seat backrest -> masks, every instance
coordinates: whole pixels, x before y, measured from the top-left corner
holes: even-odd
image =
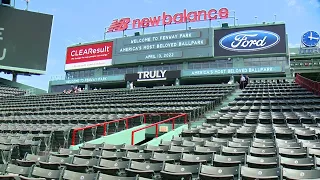
[[[103,143],[99,144],[85,143],[84,144],[81,148],[84,149],[97,149],[101,147],[103,147]]]
[[[320,170],[299,170],[293,169],[283,168],[283,177],[290,179],[319,179],[320,177]]]
[[[227,156],[219,155],[215,154],[214,157],[214,161],[217,162],[233,163],[243,163],[245,159],[244,155],[238,156]]]
[[[80,173],[67,170],[65,170],[63,174],[63,179],[68,180],[73,180],[77,179],[82,180],[93,180],[96,176],[96,174]]]
[[[278,157],[257,157],[249,155],[247,155],[246,158],[246,163],[257,164],[263,164],[278,163]]]
[[[166,163],[165,164],[163,170],[168,172],[179,173],[190,173],[195,174],[199,172],[200,164],[199,162],[199,165],[177,165]]]
[[[12,164],[8,164],[6,169],[6,173],[19,174],[19,175],[28,176],[31,172],[31,171],[33,168],[33,166],[29,167],[25,167]]]
[[[128,151],[126,155],[127,158],[131,158],[136,159],[136,158],[145,159],[150,159],[152,154],[153,153],[137,153]]]
[[[73,164],[82,165],[93,166],[98,164],[98,159],[96,158],[86,159],[78,157],[74,157],[72,163]]]
[[[127,177],[113,176],[100,173],[99,173],[96,178],[95,180],[135,180],[138,178],[136,177]]]
[[[41,161],[45,162],[48,158],[47,156],[40,156],[32,154],[26,154],[25,159],[27,161]]]
[[[146,171],[151,170],[156,172],[160,172],[163,168],[163,163],[149,163],[141,162],[131,161],[129,167],[129,168],[137,170]]]
[[[161,159],[165,161],[166,160],[172,160],[170,159],[175,160],[180,160],[181,156],[181,153],[170,154],[164,153],[155,153],[157,152],[153,153],[152,158],[157,159]]]
[[[73,158],[71,157],[60,157],[52,155],[50,155],[48,159],[48,162],[53,163],[60,163],[62,164],[67,163],[71,163],[71,162]]]
[[[58,170],[51,170],[38,167],[34,167],[34,168],[31,174],[33,178],[34,177],[44,178],[51,179],[60,179],[62,175],[63,170],[62,169]]]
[[[280,160],[281,164],[291,165],[296,166],[301,166],[302,164],[305,165],[310,165],[310,166],[314,165],[314,159],[312,158],[292,158],[280,157]]]
[[[147,145],[145,149],[145,150],[150,151],[161,151],[165,152],[168,151],[169,147],[170,146],[157,146]]]
[[[192,152],[194,149],[194,147],[190,146],[186,147],[178,146],[170,146],[169,151],[180,152]]]
[[[194,161],[207,161],[211,162],[213,157],[213,154],[196,155],[195,155],[183,153],[181,159],[181,160]]]
[[[276,168],[264,169],[251,168],[244,166],[242,166],[241,169],[241,176],[243,177],[259,179],[261,178],[266,179],[278,179],[278,177],[281,177],[281,170],[280,168]]]
[[[58,154],[66,154],[71,155],[78,154],[80,150],[79,149],[75,150],[68,149],[64,148],[60,148],[58,152],[60,153]]]
[[[111,167],[117,168],[124,169],[129,167],[129,161],[114,161],[101,158],[99,164],[100,166],[104,167],[113,168]]]
[[[108,144],[104,144],[101,148],[105,150],[114,151],[120,149],[124,146],[123,144],[119,145]]]
[[[238,175],[239,173],[239,166],[231,167],[217,167],[205,165],[201,165],[200,173],[202,173],[212,175]]]
[[[90,150],[92,149],[81,149],[79,153],[79,155],[92,156],[97,156],[101,154],[101,151],[96,149]]]
[[[115,152],[111,151],[103,150],[101,156],[105,158],[120,158],[125,156],[126,152]]]

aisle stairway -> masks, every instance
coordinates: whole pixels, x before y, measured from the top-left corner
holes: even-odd
[[[230,94],[232,95],[227,96],[222,102],[221,104],[217,106],[211,111],[207,111],[204,115],[204,117],[200,117],[196,119],[197,120],[191,123],[191,127],[195,127],[199,125],[201,125],[205,122],[207,117],[212,116],[219,112],[219,110],[223,107],[228,106],[228,104],[236,99],[242,92],[242,90],[238,89],[235,90],[235,91]]]

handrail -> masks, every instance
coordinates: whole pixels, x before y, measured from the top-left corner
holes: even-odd
[[[71,143],[71,145],[75,145],[75,139],[78,131],[85,131],[83,130],[94,128],[103,126],[103,136],[106,136],[107,130],[107,126],[108,124],[117,123],[122,121],[126,121],[126,129],[129,129],[129,120],[132,120],[138,117],[143,117],[143,123],[146,124],[147,115],[179,115],[182,113],[142,113],[144,114],[139,114],[132,116],[121,118],[116,120],[108,121],[107,122],[90,125],[83,127],[81,127],[73,129]],[[185,118],[184,121],[184,123],[187,123],[187,118]]]
[[[299,74],[297,74],[296,77],[295,82],[299,84],[301,86],[318,95],[320,95],[320,82],[317,82],[304,77]]]
[[[184,117],[184,124],[188,123],[187,122],[187,115],[189,114],[185,113],[179,113],[177,114],[181,114],[176,116],[175,116],[165,120],[157,122],[141,128],[133,130],[131,133],[131,145],[134,145],[134,134],[139,131],[155,126],[156,126],[155,138],[156,137],[158,137],[159,124],[162,124],[167,122],[172,121],[172,129],[176,128],[175,127],[175,121],[177,118]],[[172,114],[176,114],[177,113],[172,113]]]
[[[103,126],[103,136],[106,136],[107,125],[109,124],[116,123],[122,121],[126,121],[126,129],[129,129],[129,120],[131,120],[138,117],[142,117],[144,118],[144,122],[146,121],[146,117],[145,114],[139,114],[137,115],[131,116],[115,120],[109,121],[102,123],[91,125],[83,127],[73,129],[71,145],[75,145],[75,141],[76,135],[78,131],[82,131],[84,130],[93,128]]]

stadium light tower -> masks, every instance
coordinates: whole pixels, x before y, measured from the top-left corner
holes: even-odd
[[[26,9],[28,12],[28,8],[30,0],[25,0],[26,2]]]
[[[219,26],[221,26],[221,21],[220,20],[216,21],[218,22]]]
[[[237,19],[236,16],[236,11],[233,11],[234,17],[233,16],[234,20],[234,26],[236,26]]]

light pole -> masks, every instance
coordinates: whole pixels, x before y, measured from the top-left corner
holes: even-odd
[[[277,20],[277,16],[278,15],[274,14],[274,22],[278,21]]]
[[[31,0],[25,0],[26,2],[26,9],[28,12],[29,1]]]
[[[236,15],[236,11],[233,11],[234,15],[234,26],[236,26],[236,22],[237,20]]]
[[[238,18],[236,18],[236,26],[240,25],[238,23]]]
[[[255,19],[257,25],[257,16],[255,16]]]

